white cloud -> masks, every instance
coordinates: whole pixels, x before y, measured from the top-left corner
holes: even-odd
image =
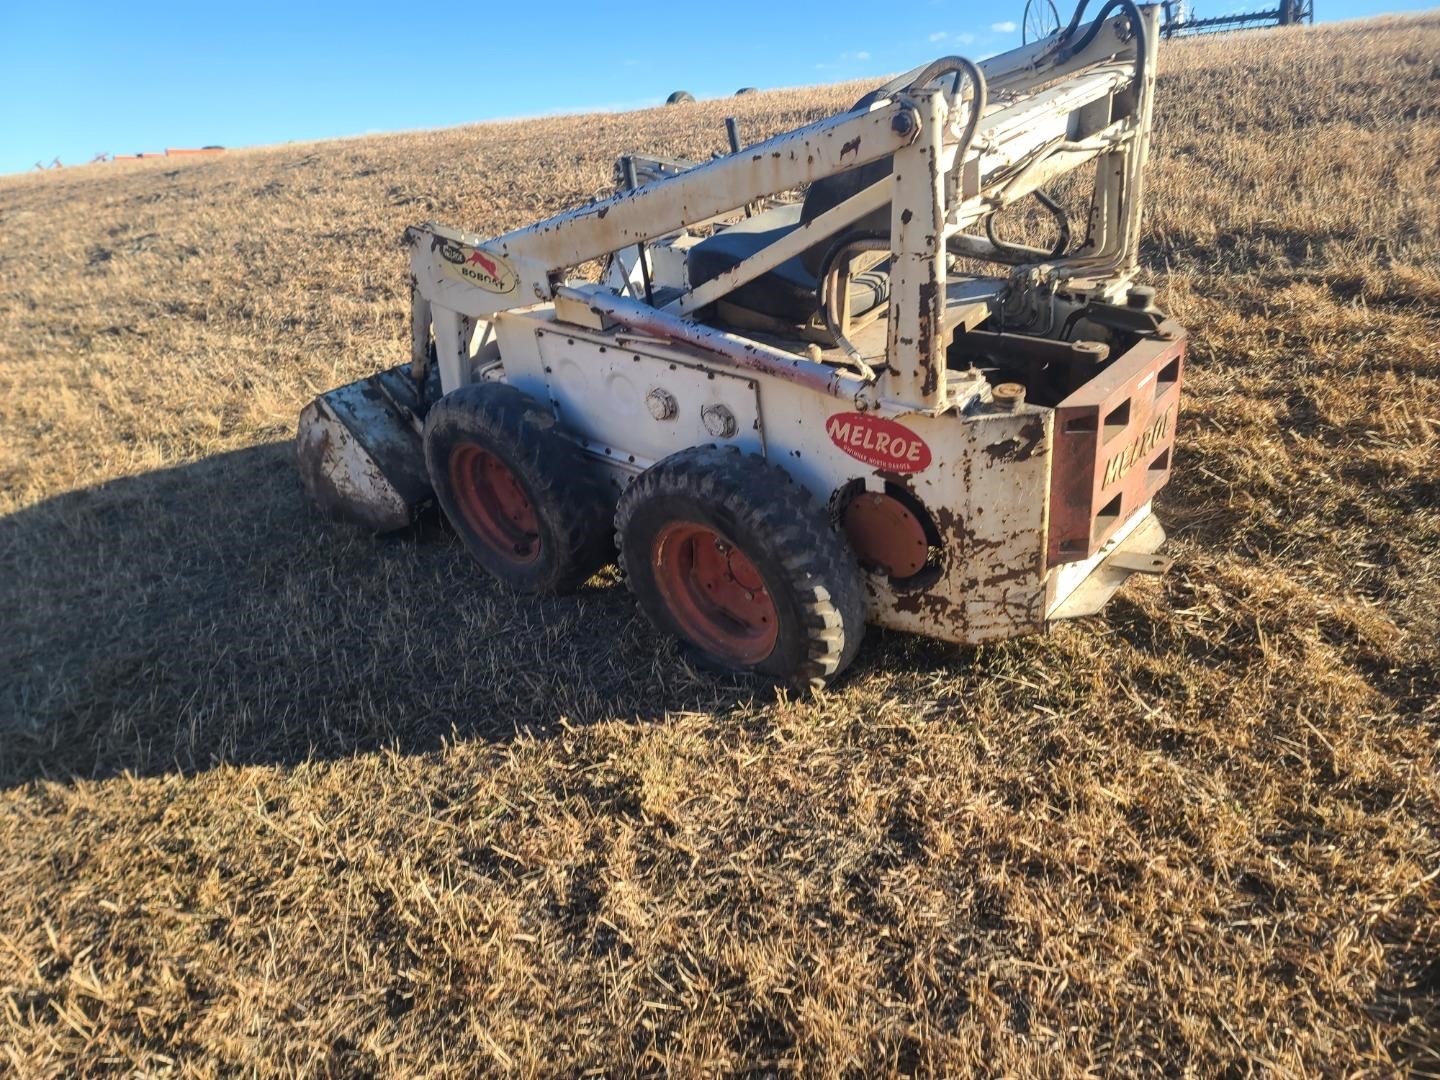
[[[991,24],[991,30],[996,33],[1012,33],[1016,31],[1018,25],[1013,21],[1006,21],[998,22]]]
[[[943,41],[948,37],[947,33],[942,31],[929,34],[928,39],[931,43]]]
[[[855,59],[859,61],[865,61],[870,59],[870,53],[867,51],[860,51],[855,54]]]
[[[955,41],[963,45],[969,45],[975,41],[975,35],[971,33],[960,33],[953,36]]]

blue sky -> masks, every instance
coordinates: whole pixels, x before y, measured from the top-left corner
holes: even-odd
[[[685,88],[700,97],[728,95],[741,86],[794,86],[890,73],[952,51],[981,57],[1017,45],[1023,0],[981,5],[933,0],[882,5],[856,0],[793,4],[736,0],[727,4],[673,3],[624,15],[625,5],[485,2],[372,3],[368,2],[134,3],[0,0],[0,173],[25,170],[38,161],[84,162],[97,153],[132,153],[178,146],[266,144],[556,112],[635,108],[658,104],[671,90]],[[1315,0],[1321,21],[1433,6],[1435,0]],[[1192,0],[1201,15],[1265,6],[1269,0]]]

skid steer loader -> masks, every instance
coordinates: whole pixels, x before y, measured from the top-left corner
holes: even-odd
[[[491,240],[430,223],[406,231],[414,290],[410,363],[320,396],[302,412],[297,440],[301,477],[318,506],[382,532],[403,527],[433,498],[482,567],[511,588],[536,593],[574,588],[615,557],[644,612],[706,661],[799,685],[822,685],[854,659],[867,622],[967,644],[1045,630],[1052,621],[1097,612],[1130,573],[1165,570],[1152,499],[1170,475],[1186,335],[1135,279],[1160,9],[1111,0],[1087,23],[1083,0],[1066,26],[1042,40],[980,63],[948,56],[875,89],[848,111],[743,148],[704,163],[622,158],[620,192]],[[1036,247],[1000,237],[995,215],[1020,203],[1054,216],[1054,243]],[[1046,187],[1094,175],[1085,220],[1074,222]],[[601,283],[566,280],[566,269],[607,257]]]

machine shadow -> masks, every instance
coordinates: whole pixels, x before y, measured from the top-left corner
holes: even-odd
[[[744,711],[774,695],[759,683],[698,673],[639,616],[628,593],[608,571],[573,596],[545,599],[506,594],[476,568],[442,522],[429,518],[401,537],[377,538],[318,517],[303,500],[289,440],[253,447],[59,496],[0,520],[0,787],[53,779],[200,770],[223,764],[290,764],[384,747],[421,754],[452,740],[507,740],[522,732],[543,739],[561,728],[610,719],[652,721],[679,710]]]

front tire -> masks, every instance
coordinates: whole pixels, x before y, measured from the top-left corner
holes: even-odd
[[[731,448],[697,447],[671,455],[640,475],[622,495],[616,513],[616,541],[627,584],[654,625],[682,639],[707,665],[762,674],[795,687],[819,687],[835,677],[853,660],[864,634],[865,602],[860,570],[845,540],[835,531],[823,506],[783,470]]]
[[[474,559],[507,587],[524,593],[558,593],[573,590],[594,574],[613,555],[609,525],[613,503],[594,465],[560,431],[552,413],[533,398],[505,383],[487,382],[462,387],[440,399],[427,414],[424,437],[426,464],[438,504]]]

